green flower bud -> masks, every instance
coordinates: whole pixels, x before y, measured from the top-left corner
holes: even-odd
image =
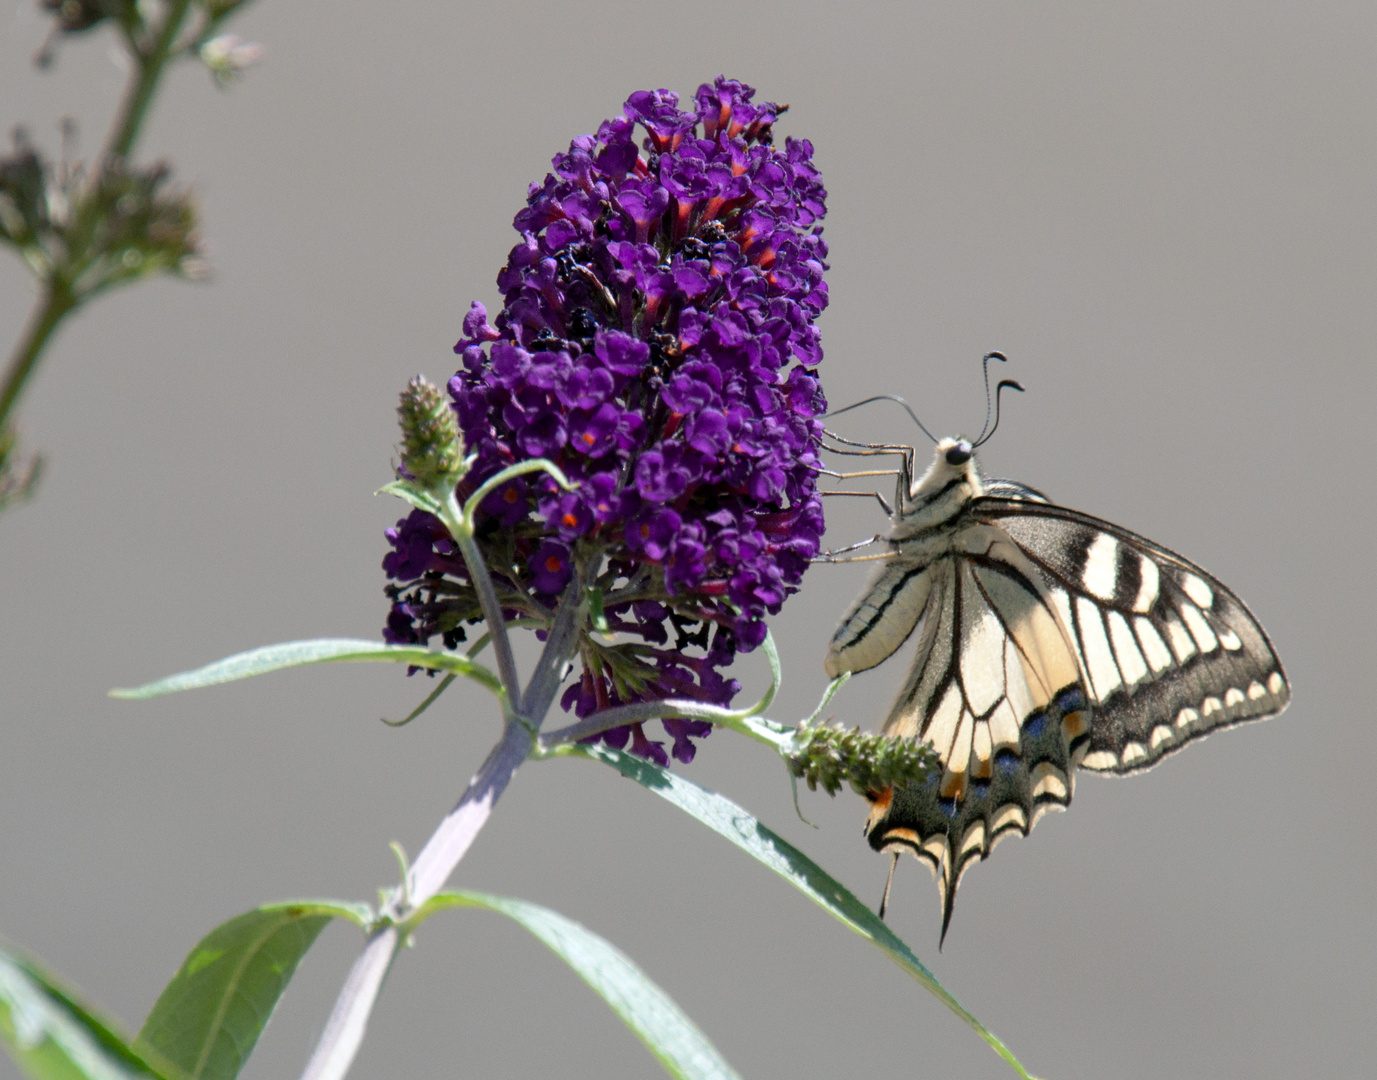
[[[828,724],[800,726],[794,737],[794,746],[786,759],[792,775],[805,780],[811,790],[819,788],[834,796],[845,780],[862,797],[894,786],[923,781],[942,767],[939,758],[931,747],[915,738],[897,738],[875,733],[863,733],[857,728],[847,730]]]
[[[411,479],[428,486],[447,481],[451,484],[457,483],[467,469],[464,459],[464,448],[455,413],[444,393],[420,375],[410,381],[400,396],[400,404],[397,411],[402,432],[401,458],[403,467]]]

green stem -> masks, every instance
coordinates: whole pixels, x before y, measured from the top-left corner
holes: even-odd
[[[113,159],[126,159],[132,151],[173,45],[186,19],[191,0],[170,0],[162,23],[146,51],[129,44],[137,72],[127,88],[103,152],[85,188],[65,246],[70,262],[50,270],[44,280],[42,293],[7,366],[0,392],[0,430],[9,424],[17,402],[59,323],[85,298],[74,293],[73,285],[85,270],[84,255],[99,219],[100,201],[96,196],[105,170]]]
[[[501,606],[485,561],[473,536],[471,519],[458,507],[452,485],[447,486],[439,516],[459,548],[466,565],[487,624],[500,678],[507,693],[508,707],[513,710],[521,709],[521,688]]]
[[[102,159],[128,158],[132,150],[174,42],[183,24],[190,4],[190,0],[170,0],[163,22],[146,52],[136,51],[134,58],[138,66],[138,76],[129,86],[110,134]]]
[[[52,279],[45,286],[31,314],[23,335],[17,344],[6,368],[3,383],[0,387],[0,430],[4,430],[9,424],[11,414],[28,379],[36,367],[41,354],[63,317],[77,305],[65,283]]]

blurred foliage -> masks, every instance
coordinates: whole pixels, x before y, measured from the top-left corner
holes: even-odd
[[[21,454],[14,414],[21,396],[60,324],[85,302],[112,287],[163,273],[194,280],[205,273],[197,231],[197,209],[190,190],[173,186],[168,163],[135,164],[131,157],[140,131],[168,63],[181,57],[201,61],[217,84],[224,87],[261,56],[261,47],[221,32],[222,24],[248,0],[144,0],[38,0],[39,7],[52,17],[51,27],[34,60],[39,69],[52,67],[63,38],[109,26],[130,58],[128,83],[104,146],[91,163],[69,160],[74,123],[63,120],[64,150],[57,163],[44,156],[23,127],[16,128],[12,153],[0,157],[0,243],[15,249],[37,281],[39,297],[0,379],[0,511],[34,493],[42,464],[37,454]]]

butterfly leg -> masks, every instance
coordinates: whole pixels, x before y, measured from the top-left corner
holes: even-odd
[[[848,545],[844,547],[819,553],[810,561],[830,563],[857,561],[856,559],[846,559],[838,557],[853,551],[861,549],[875,543],[880,542],[883,538],[879,533],[871,538]],[[878,499],[878,493],[853,493],[857,494],[875,494]],[[874,557],[868,557],[863,561],[871,561]]]
[[[915,451],[913,447],[902,444],[865,443],[847,439],[829,430],[824,429],[824,435],[838,445],[825,447],[829,452],[847,456],[879,456],[892,455],[900,457],[900,465],[897,474],[895,505],[902,507],[911,495]],[[890,471],[872,473],[876,476],[890,474]]]
[[[892,857],[881,902],[878,909],[878,916],[883,922],[887,908],[894,874],[900,858],[900,852],[896,851],[892,853]]]

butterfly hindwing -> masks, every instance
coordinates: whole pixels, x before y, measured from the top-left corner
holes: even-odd
[[[1089,749],[1082,765],[1097,770],[1122,773],[1145,769],[1191,740],[1216,729],[1278,713],[1289,702],[1289,687],[1277,656],[1262,627],[1234,593],[1200,567],[1133,532],[1080,513],[1044,503],[986,497],[973,501],[971,515],[1004,530],[1036,567],[1071,634],[1085,666],[1095,713]]]
[[[889,735],[918,736],[934,748],[944,768],[923,782],[874,793],[866,831],[875,850],[908,850],[931,865],[939,883],[945,935],[960,878],[972,861],[985,858],[1000,839],[1014,831],[1025,836],[1045,811],[1067,806],[1073,791],[1075,758],[1084,752],[1089,723],[1076,657],[1033,570],[1000,531],[978,525],[959,537],[955,550],[927,565],[926,603],[916,622],[917,650],[914,664],[882,730]]]

